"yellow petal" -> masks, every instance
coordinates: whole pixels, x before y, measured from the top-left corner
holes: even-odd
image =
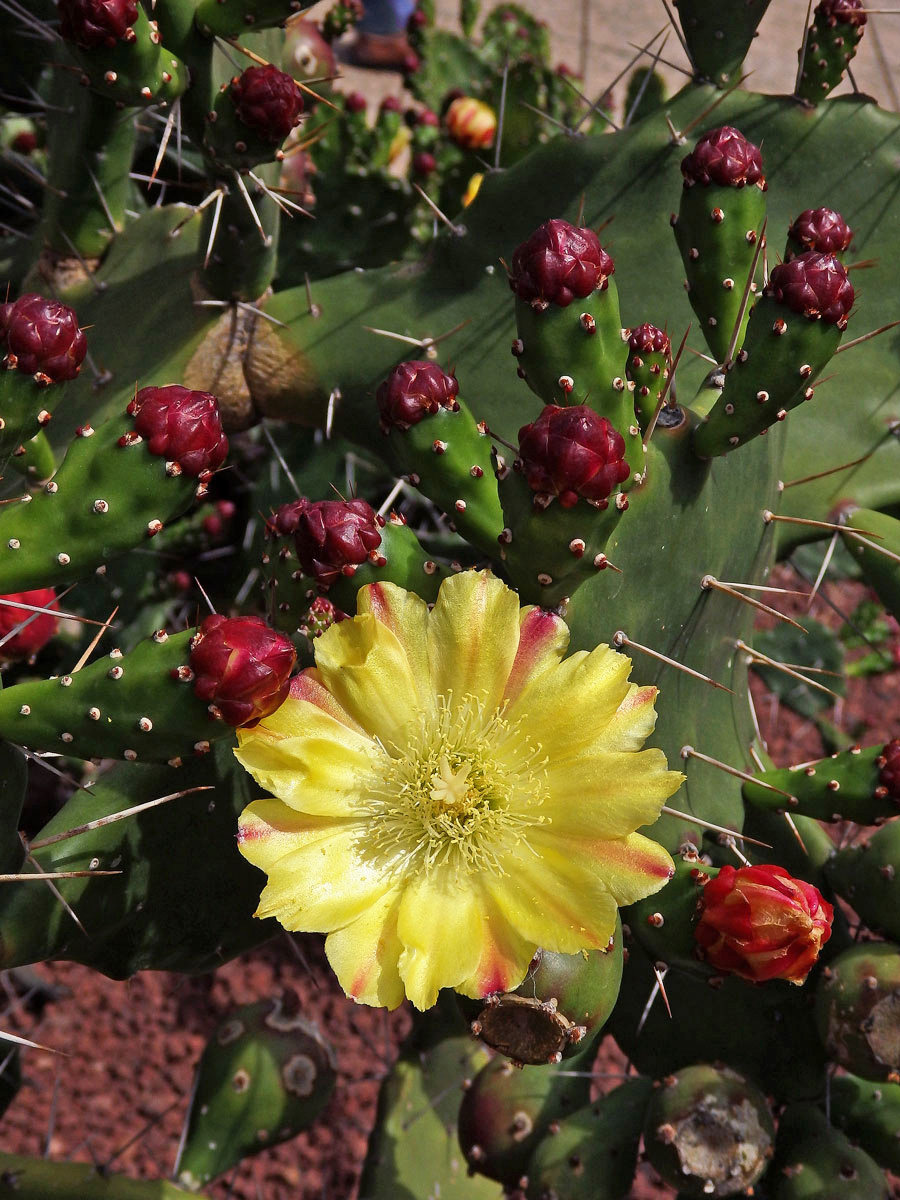
[[[675,870],[671,857],[662,846],[641,834],[633,833],[623,839],[596,839],[555,837],[543,827],[534,831],[530,842],[543,860],[550,854],[566,862],[573,879],[580,875],[594,878],[609,892],[618,906],[625,906],[655,893],[667,883]]]
[[[408,660],[416,687],[420,707],[427,711],[434,707],[434,689],[431,682],[428,658],[426,630],[429,616],[427,604],[417,595],[390,583],[371,584],[359,590],[357,598],[358,614],[370,614],[393,633],[402,646]]]
[[[485,934],[480,958],[472,974],[458,985],[456,990],[474,999],[480,999],[497,992],[513,990],[522,982],[537,948],[535,943],[523,937],[511,926],[490,896],[486,892],[483,900]]]
[[[657,688],[650,686],[641,687],[631,683],[626,696],[605,728],[599,734],[594,749],[623,752],[639,750],[655,728],[657,714],[654,705],[658,692]]]
[[[484,906],[479,903],[479,889],[472,884],[456,885],[447,873],[439,870],[414,877],[404,891],[398,918],[398,933],[404,948],[400,956],[399,968],[409,999],[420,1011],[430,1008],[436,1003],[438,991],[445,987],[455,987],[472,974],[480,960],[485,934]]]
[[[257,915],[261,917],[275,916],[285,928],[296,931],[329,932],[353,922],[391,887],[391,878],[359,857],[358,848],[366,833],[358,825],[302,827],[295,813],[273,800],[254,802],[242,815],[239,839],[240,850],[252,862],[267,872],[268,882],[261,895]]]
[[[489,572],[466,570],[444,581],[429,619],[427,635],[429,660],[434,688],[437,694],[447,696],[452,693],[458,703],[468,694],[480,699],[489,709],[499,706],[515,658],[519,635],[519,606],[516,594]]]
[[[246,731],[238,730],[238,746],[234,752],[236,758],[261,786],[298,811],[321,815],[352,816],[354,801],[365,789],[372,776],[374,757],[380,753],[374,743],[343,726],[314,706],[288,700],[283,707],[291,703],[305,709],[306,733],[271,741],[260,726]]]
[[[400,902],[399,892],[389,890],[351,924],[330,934],[325,941],[325,949],[329,962],[346,994],[359,1003],[395,1009],[402,1003],[406,993],[397,967],[402,945],[397,934],[397,918]]]
[[[540,812],[550,820],[546,828],[550,833],[575,839],[622,838],[657,819],[663,804],[680,787],[683,777],[680,773],[668,771],[664,754],[657,749],[626,753],[597,752],[592,750],[560,761],[551,758],[546,768],[548,797]]]
[[[417,686],[403,646],[394,633],[368,612],[331,626],[316,643],[316,662],[322,681],[352,718],[386,744],[396,742],[406,724],[415,718],[419,704]]]
[[[324,685],[318,671],[314,668],[308,668],[291,679],[289,700],[307,701],[317,706],[341,723],[359,732],[363,732],[363,727],[351,718]],[[296,731],[290,725],[292,709],[286,707],[288,700],[274,713],[265,719],[265,724],[276,732],[283,732],[287,737]]]
[[[537,845],[537,830],[530,830],[528,846],[518,846],[503,858],[506,874],[490,879],[485,885],[506,921],[525,939],[546,949],[562,953],[576,953],[583,949],[605,949],[614,931],[617,911],[617,904],[594,868],[586,869],[583,860],[573,861],[553,842],[546,838]]]
[[[602,644],[590,653],[576,652],[557,666],[538,675],[529,682],[507,711],[508,720],[523,720],[532,735],[541,743],[544,752],[556,760],[576,753],[590,744],[610,722],[630,689],[627,680],[632,665],[628,658]]]
[[[569,642],[569,630],[562,618],[537,606],[521,609],[518,646],[504,692],[504,699],[511,703],[531,681],[560,662]]]

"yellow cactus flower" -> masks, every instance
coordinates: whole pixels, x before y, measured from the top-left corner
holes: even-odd
[[[326,953],[344,991],[358,1002],[395,1008],[407,996],[418,1009],[429,1009],[445,986],[476,998],[519,985],[538,946],[565,954],[608,946],[618,909],[660,889],[672,875],[672,859],[660,845],[634,831],[655,819],[683,776],[668,770],[661,750],[640,748],[654,726],[656,689],[628,683],[631,661],[605,645],[564,658],[569,632],[562,618],[536,607],[520,609],[516,594],[488,572],[464,571],[443,582],[432,612],[420,597],[388,583],[361,588],[356,618],[331,626],[316,643],[316,666],[296,677],[284,705],[251,729],[238,730],[237,759],[272,796],[252,802],[241,815],[238,839],[242,854],[269,876],[256,915],[276,917],[287,930],[324,932]]]

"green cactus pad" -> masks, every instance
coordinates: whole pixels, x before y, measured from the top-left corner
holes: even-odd
[[[93,1164],[59,1162],[0,1152],[0,1197],[8,1197],[12,1200],[180,1200],[192,1196],[196,1198],[197,1192],[188,1192],[164,1180],[136,1180],[99,1171]]]
[[[548,1195],[557,1195],[568,1200],[625,1200],[631,1194],[641,1133],[647,1105],[652,1089],[650,1079],[637,1078],[629,1080],[589,1106],[558,1122],[558,1127],[546,1136],[536,1149],[529,1164],[526,1195],[529,1200],[541,1200]]]
[[[900,1169],[900,1084],[887,1082],[874,1083],[850,1074],[834,1075],[830,1083],[830,1114],[832,1122],[882,1166],[896,1174]]]
[[[743,799],[754,806],[776,812],[785,811],[828,822],[846,820],[868,825],[897,814],[897,804],[879,784],[881,746],[862,748],[857,747],[802,766],[757,772],[758,782],[745,782],[742,788]]]
[[[796,1104],[788,1108],[780,1119],[775,1155],[764,1180],[765,1193],[774,1200],[888,1200],[890,1193],[885,1176],[865,1151],[854,1146],[845,1135],[834,1128],[821,1111],[810,1104]]]
[[[835,891],[850,903],[864,923],[873,930],[895,940],[900,940],[900,841],[900,824],[891,821],[879,829],[866,835],[854,844],[836,852],[826,866],[826,875]]]
[[[234,737],[232,727],[210,716],[207,705],[194,695],[189,659],[192,630],[168,636],[162,629],[125,654],[116,649],[78,672],[46,680],[27,681],[0,690],[0,736],[38,751],[78,754],[82,758],[114,758],[146,762],[166,762],[208,753],[211,742]]]
[[[845,546],[860,565],[865,582],[873,588],[884,605],[896,618],[900,619],[900,520],[886,514],[863,508],[853,508],[845,513],[844,520],[848,531],[842,535]],[[855,537],[850,531],[855,529],[861,532]]]
[[[210,1037],[197,1068],[185,1135],[174,1174],[179,1182],[194,1192],[247,1157],[292,1138],[313,1123],[330,1098],[335,1086],[337,1063],[334,1052],[314,1023],[301,1013],[295,992],[279,997],[233,1009]]]
[[[61,879],[55,885],[82,923],[82,930],[47,886],[34,882],[4,883],[0,889],[0,969],[51,959],[67,959],[83,963],[120,980],[144,969],[204,972],[275,935],[277,925],[252,917],[260,892],[260,875],[237,853],[234,834],[238,815],[259,793],[249,776],[235,763],[230,746],[218,746],[204,759],[193,759],[180,768],[120,763],[88,789],[78,790],[32,841],[49,840],[132,807],[193,788],[211,788],[171,799],[165,803],[34,849],[33,856],[41,871],[118,870],[120,875]]]
[[[819,10],[824,6],[820,5],[815,10],[813,22],[808,31],[796,95],[810,104],[817,105],[841,82],[855,54],[864,31],[865,17],[861,23],[830,18]]]
[[[698,855],[692,852],[675,860],[675,873],[671,880],[656,894],[625,909],[624,918],[630,931],[654,962],[673,966],[707,975],[711,973],[697,958],[693,932],[700,910],[703,885],[706,880],[717,875],[717,870],[702,863]]]
[[[723,88],[736,81],[741,66],[769,5],[770,0],[748,0],[744,3],[723,7],[719,0],[672,0],[679,15],[685,43],[692,63],[698,75],[713,82],[718,87]]]
[[[259,29],[283,25],[289,18],[298,14],[311,6],[312,0],[200,0],[196,5],[194,18],[198,28],[204,35],[234,38],[244,34],[250,27]]]
[[[119,104],[138,106],[171,102],[179,97],[188,87],[189,77],[188,68],[179,58],[161,44],[158,31],[139,5],[137,19],[131,27],[135,37],[130,42],[118,41],[111,49],[104,46],[85,49],[67,42],[67,48],[83,72],[85,81],[99,95]]]
[[[841,1066],[865,1079],[886,1080],[900,1072],[900,949],[892,943],[875,942],[852,947],[830,962],[817,983],[815,1012],[817,1028],[830,1057]]]

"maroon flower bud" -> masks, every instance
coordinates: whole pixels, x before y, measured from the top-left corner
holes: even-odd
[[[624,458],[625,445],[622,437],[606,419],[584,405],[564,407],[547,405],[534,422],[519,429],[519,455],[528,484],[535,492],[557,497],[562,508],[574,507],[580,496],[601,508],[607,508],[607,498],[615,487],[629,476],[629,467]]]
[[[847,316],[854,302],[854,290],[843,265],[834,255],[809,251],[789,261],[775,266],[771,272],[766,292],[795,312],[800,313],[811,319],[819,319],[843,329],[847,323]]]
[[[867,23],[867,14],[861,0],[822,0],[815,9],[814,20],[817,25],[826,24],[832,28],[840,24],[849,25],[859,28]]]
[[[765,189],[760,150],[734,127],[726,126],[708,132],[697,143],[693,151],[682,160],[681,166],[685,188],[698,183],[705,185],[715,183],[724,186],[743,187],[747,185],[758,184]]]
[[[177,384],[160,387],[147,387],[140,390],[126,410],[135,417],[135,430],[147,443],[149,451],[177,464],[186,475],[208,478],[224,462],[229,444],[222,430],[218,402],[210,393],[190,390]]]
[[[3,603],[0,607],[0,638],[4,642],[0,648],[0,659],[28,658],[37,653],[56,634],[58,627],[58,618],[50,613],[34,613],[29,609]],[[52,587],[4,595],[1,600],[16,602],[38,608],[57,609],[56,595]],[[8,636],[15,627],[26,620],[28,624],[7,640]]]
[[[399,113],[403,112],[401,100],[397,97],[392,95],[388,95],[383,98],[379,107],[379,111],[381,114],[390,112]]]
[[[886,788],[891,798],[900,805],[900,738],[896,738],[885,745],[876,763],[879,767],[879,785]]]
[[[367,107],[366,97],[359,92],[354,91],[345,95],[344,100],[344,106],[346,110],[351,113],[356,113],[365,112]]]
[[[629,351],[633,354],[646,354],[653,353],[668,354],[671,349],[670,339],[666,332],[648,323],[645,323],[631,330],[628,339]]]
[[[194,691],[199,699],[212,705],[228,724],[246,729],[276,710],[288,696],[290,676],[297,658],[294,647],[286,636],[272,629],[259,616],[242,616],[230,618],[215,613],[205,618],[191,643],[190,667],[195,676]]]
[[[410,50],[404,54],[401,65],[401,73],[407,76],[416,73],[419,69],[421,65],[421,59],[414,51]]]
[[[551,219],[543,224],[514,251],[509,284],[520,299],[531,302],[535,308],[542,309],[553,303],[563,308],[577,298],[584,298],[596,290],[605,290],[615,269],[611,256],[604,251],[596,234],[588,228],[576,228],[563,219]]]
[[[816,251],[822,253],[841,253],[849,247],[853,232],[841,214],[829,208],[808,209],[801,213],[791,225],[788,231],[788,239],[803,247],[804,251]]]
[[[407,28],[410,32],[414,32],[425,27],[428,23],[428,17],[425,11],[419,8],[415,8],[408,19]]]
[[[341,574],[353,575],[357,566],[375,557],[382,540],[376,515],[370,505],[360,498],[349,501],[322,501],[296,506],[295,548],[302,570],[322,587],[327,589]]]
[[[231,82],[230,94],[238,119],[264,140],[274,145],[280,145],[299,121],[304,106],[301,89],[292,77],[271,64],[249,67]]]
[[[436,128],[440,128],[440,119],[434,111],[426,108],[420,111],[413,113],[412,125]]]
[[[459,386],[457,380],[434,363],[421,361],[408,361],[398,365],[378,388],[377,397],[381,428],[387,434],[393,426],[404,430],[418,423],[427,415],[433,415],[442,408],[452,411],[458,411],[459,406],[455,398],[458,394]]]
[[[308,639],[313,640],[321,636],[331,625],[347,619],[347,614],[337,608],[327,597],[318,596],[311,603],[306,615],[300,623],[299,629]]]
[[[11,143],[11,149],[16,152],[25,156],[29,155],[37,148],[38,142],[36,134],[31,130],[25,129],[16,134]]]
[[[432,174],[437,168],[437,161],[433,154],[427,151],[419,151],[413,156],[412,163],[412,167],[415,174],[426,176]]]
[[[136,35],[132,28],[138,17],[138,6],[136,0],[59,0],[60,32],[63,39],[86,49],[102,47],[113,48],[119,41],[134,42]]]
[[[0,338],[5,342],[7,350],[7,364],[25,373],[46,377],[40,382],[62,382],[76,378],[86,353],[86,340],[75,311],[55,300],[45,298],[35,293],[27,293],[14,302],[0,304]]]

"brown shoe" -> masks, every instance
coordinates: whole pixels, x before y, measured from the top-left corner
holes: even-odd
[[[411,48],[404,33],[386,34],[360,33],[353,44],[348,48],[347,55],[348,60],[356,65],[375,69],[402,70],[409,60]]]

